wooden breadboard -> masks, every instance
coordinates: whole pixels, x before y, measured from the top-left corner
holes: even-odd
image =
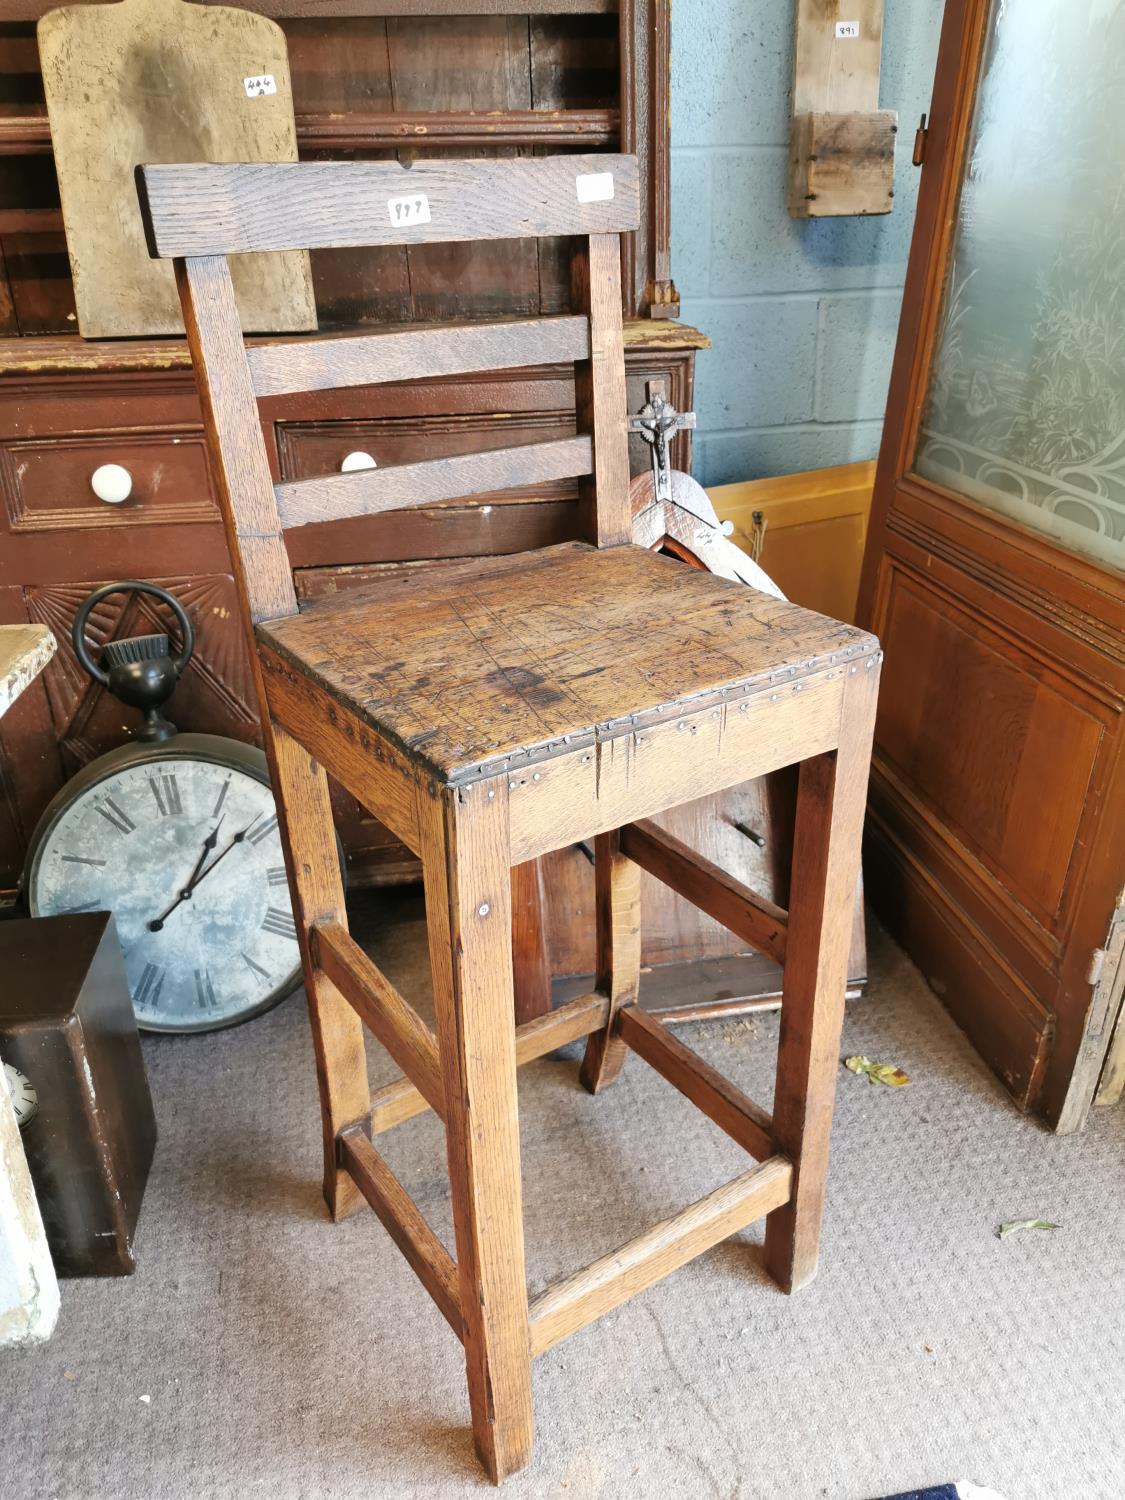
[[[38,41],[81,335],[93,337],[183,333],[183,324],[171,266],[148,258],[133,171],[140,163],[297,161],[297,147],[286,40],[279,26],[264,17],[232,8],[189,4],[181,0],[120,0],[116,3],[73,5],[47,13],[38,23]],[[234,257],[232,270],[243,330],[258,332],[316,329],[316,317],[308,256],[304,251]]]

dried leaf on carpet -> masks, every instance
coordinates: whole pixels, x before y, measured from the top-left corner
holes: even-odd
[[[880,1083],[893,1088],[903,1087],[910,1082],[909,1076],[901,1069],[892,1064],[872,1061],[865,1056],[855,1055],[845,1059],[845,1066],[854,1073],[866,1076],[871,1084]]]

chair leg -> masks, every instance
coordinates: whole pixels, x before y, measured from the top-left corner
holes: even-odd
[[[594,1094],[613,1083],[622,1069],[627,1049],[616,1033],[615,1013],[623,1006],[636,1001],[639,988],[641,945],[640,910],[640,868],[620,852],[619,834],[614,831],[597,836],[595,843],[595,904],[597,968],[596,989],[612,1002],[606,1028],[589,1036],[579,1076],[584,1087]]]
[[[799,1289],[816,1275],[849,955],[879,671],[878,657],[858,666],[847,679],[838,748],[801,764],[794,836],[788,935],[773,1118],[773,1144],[795,1164],[791,1200],[767,1218],[765,1261],[768,1272],[787,1293]]]
[[[349,1175],[337,1163],[337,1137],[343,1128],[369,1116],[371,1108],[362,1021],[312,960],[308,938],[312,924],[325,918],[347,924],[337,848],[326,774],[309,752],[275,722],[266,737],[298,933],[314,1047],[321,1106],[324,1149],[324,1194],[334,1220],[345,1218],[364,1201]]]
[[[515,1012],[517,1024],[523,1024],[548,1013],[551,1008],[551,978],[545,921],[542,861],[535,859],[514,866],[511,873],[513,909],[513,959],[515,990]]]
[[[426,811],[422,854],[437,1029],[446,1100],[446,1138],[456,1240],[468,1382],[475,1446],[486,1471],[496,1484],[525,1465],[531,1457],[533,1426],[527,1293],[524,1262],[511,934],[511,890],[506,781],[502,779],[446,793]]]

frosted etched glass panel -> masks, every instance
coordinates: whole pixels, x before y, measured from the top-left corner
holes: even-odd
[[[940,329],[915,464],[917,472],[1054,537],[1066,547],[1125,568],[1125,0],[994,0]]]

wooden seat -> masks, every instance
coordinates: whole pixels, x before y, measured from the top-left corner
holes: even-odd
[[[631,157],[601,156],[447,162],[143,167],[138,174],[152,253],[173,257],[254,665],[305,974],[322,1106],[325,1198],[337,1219],[367,1200],[464,1346],[474,1437],[484,1468],[497,1482],[529,1461],[533,1434],[530,1359],[729,1235],[765,1216],[767,1270],[788,1291],[815,1273],[880,652],[872,636],[632,546],[618,234],[637,225],[636,167]],[[629,1243],[530,1299],[524,1273],[516,1067],[585,1036],[581,1080],[593,1094],[611,1084],[631,1051],[681,1091],[757,1163]],[[576,236],[573,315],[245,348],[225,256],[250,251],[550,235]],[[382,470],[273,483],[255,404],[263,395],[559,360],[575,361],[576,437]],[[766,1113],[640,1008],[639,875],[643,868],[785,967],[773,1114]],[[520,556],[411,568],[298,611],[282,528],[576,476],[586,540]],[[348,934],[326,774],[340,781],[422,859],[437,1027],[428,1026]],[[512,867],[586,838],[594,840],[598,971],[592,992],[517,1028],[513,1017]],[[789,911],[739,884],[652,821],[661,811],[799,761]],[[452,1258],[377,1151],[372,1137],[427,1109],[444,1122],[456,1244]],[[364,1025],[393,1056],[404,1076],[371,1096],[364,1052]]]
[[[574,745],[601,743],[700,708],[705,698],[736,705],[755,693],[786,687],[874,645],[866,633],[639,548],[597,549],[577,541],[530,554],[461,562],[435,569],[407,569],[385,581],[318,601],[296,616],[258,626],[267,673],[274,655],[302,672],[326,694],[382,732],[444,780],[455,783],[538,761]]]

